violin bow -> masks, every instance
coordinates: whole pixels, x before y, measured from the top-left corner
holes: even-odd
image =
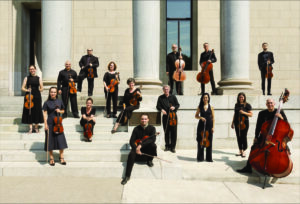
[[[144,153],[140,153],[143,155],[155,158],[169,163],[172,163],[172,161],[169,161],[156,156],[151,155]]]

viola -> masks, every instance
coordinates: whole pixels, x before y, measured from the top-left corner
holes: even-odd
[[[267,63],[266,70],[265,78],[272,78],[273,76],[272,69],[273,69],[271,65],[269,64],[269,60]]]
[[[30,93],[25,96],[26,102],[25,100],[24,107],[27,109],[29,109],[29,115],[31,115],[31,108],[35,107],[34,106],[34,104],[32,100],[33,100],[33,95],[31,94],[31,90],[28,92]],[[29,88],[31,88],[31,85],[29,85]]]
[[[129,102],[130,105],[135,106],[138,104],[138,99],[141,97],[140,94],[137,93],[137,91],[133,93],[132,98]]]
[[[137,147],[139,143],[140,144],[147,139],[152,138],[150,137],[154,137],[160,134],[160,132],[156,132],[154,135],[148,136],[147,135],[145,136],[141,139],[139,139],[135,140],[135,144]]]
[[[209,71],[213,69],[213,64],[208,62],[209,61],[206,61],[201,64],[201,72],[198,73],[196,78],[199,83],[206,84],[210,81],[210,78]],[[209,59],[210,60],[213,53],[214,53],[214,49],[213,48],[210,54]]]
[[[87,122],[84,126],[84,137],[88,138],[89,140],[92,136],[92,125],[87,119]]]
[[[202,139],[200,143],[200,144],[202,148],[206,147],[206,148],[210,146],[210,143],[208,139],[209,135],[209,133],[206,129],[206,120],[204,123],[204,128],[202,132],[201,130]]]
[[[116,77],[113,79],[111,79],[110,84],[106,87],[108,87],[110,93],[113,93],[115,91],[115,87],[118,83],[119,82],[117,78],[116,78],[118,74],[119,76],[119,72],[114,73],[116,74]]]
[[[173,79],[176,81],[184,81],[186,78],[186,74],[184,72],[185,65],[185,61],[183,59],[182,61],[182,56],[181,52],[182,50],[180,47],[179,50],[180,55],[179,59],[176,60],[175,63],[176,70],[173,75]]]
[[[87,77],[91,79],[94,78],[94,70],[91,66],[89,69],[88,67],[88,73]]]
[[[172,126],[176,126],[177,124],[176,117],[176,113],[172,111],[170,111],[169,114],[169,125]]]
[[[70,94],[76,94],[77,92],[76,85],[74,81],[69,81],[69,90]],[[70,78],[72,78],[70,74],[69,77]]]
[[[252,167],[257,171],[267,176],[271,176],[276,178],[280,178],[288,176],[291,172],[293,168],[293,163],[290,157],[290,152],[286,142],[292,141],[293,134],[294,132],[290,126],[289,123],[283,120],[278,120],[278,117],[275,115],[274,119],[266,122],[262,125],[260,133],[262,139],[261,143],[255,145],[249,156],[249,161]],[[288,100],[289,92],[286,88],[285,92],[281,94],[280,99],[280,103],[276,113],[280,113],[280,108],[281,110],[283,104]],[[265,185],[265,181],[263,187],[263,189]],[[266,176],[265,179],[266,182]]]
[[[53,131],[55,134],[59,134],[64,132],[64,129],[62,124],[62,120],[63,120],[61,116],[60,117],[60,113],[56,112],[56,116],[54,118],[54,124]],[[58,106],[57,104],[56,109],[60,107]]]

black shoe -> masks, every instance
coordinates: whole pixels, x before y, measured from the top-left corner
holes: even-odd
[[[49,163],[51,167],[52,166],[55,166],[55,162],[54,159],[50,159]],[[52,161],[54,162],[51,162]]]
[[[242,173],[252,173],[252,168],[247,166],[244,167],[244,168],[237,170],[237,172]]]
[[[114,118],[117,118],[117,115],[115,114],[114,113],[112,117]]]
[[[205,160],[201,159],[203,160],[198,160],[197,158],[197,162],[203,162]]]
[[[176,153],[176,151],[173,147],[170,151],[173,153]]]
[[[152,161],[150,160],[151,161],[147,161],[147,165],[150,167],[153,167],[154,165]]]
[[[121,182],[122,185],[125,185],[130,179],[130,177],[125,177]]]
[[[111,134],[114,134],[116,131],[117,130],[111,130]]]
[[[273,95],[270,93],[266,94],[269,95]]]
[[[66,163],[64,159],[65,158],[59,158],[61,166],[62,165],[66,165]],[[62,162],[62,160],[63,160],[63,161]]]
[[[88,96],[92,96],[94,95],[89,93]]]
[[[169,147],[165,147],[164,151],[169,151],[171,149]]]
[[[76,118],[80,118],[78,114],[73,114],[73,117]]]
[[[205,160],[208,162],[213,162],[213,160]]]
[[[111,118],[111,115],[109,114],[108,113],[106,117],[108,118]]]

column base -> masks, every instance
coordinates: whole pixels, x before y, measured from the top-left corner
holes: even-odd
[[[245,92],[246,94],[253,95],[257,95],[261,93],[259,91],[254,89],[252,85],[252,82],[247,79],[227,79],[218,82],[219,87],[215,88],[217,89],[217,94],[220,95],[235,95],[239,93],[240,92]]]
[[[47,90],[47,91],[52,87],[57,87],[57,81],[53,81],[45,80],[46,81],[43,80],[44,91]]]
[[[143,95],[153,95],[162,94],[162,82],[159,80],[155,79],[151,79],[135,78],[135,83],[137,87],[138,85],[141,90]]]

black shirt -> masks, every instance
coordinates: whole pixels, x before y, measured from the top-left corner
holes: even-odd
[[[155,143],[156,140],[156,136],[154,136],[156,132],[155,126],[149,125],[145,128],[140,125],[139,125],[134,128],[129,142],[132,149],[135,150],[137,146],[136,147],[135,142],[137,139],[141,139],[145,136],[149,136],[149,138],[145,140],[141,143],[142,147],[145,146],[146,146],[151,143]]]
[[[57,89],[60,90],[61,90],[61,86],[64,87],[68,87],[69,78],[71,77],[74,81],[75,82],[77,82],[77,75],[76,71],[75,71],[72,69],[71,68],[68,72],[66,69],[64,69],[60,71],[57,79]]]
[[[270,64],[271,66],[274,62],[274,60],[273,53],[268,51],[264,52],[264,51],[258,54],[258,63],[259,69],[263,71],[266,70],[267,63],[268,59],[270,60]]]
[[[168,114],[170,109],[170,104],[175,107],[174,113],[175,112],[178,110],[178,109],[180,105],[178,102],[178,101],[175,95],[169,95],[169,97],[168,97],[164,94],[160,96],[159,97],[157,103],[157,107],[156,105],[157,110],[161,111],[163,108]]]
[[[213,51],[204,52],[206,51],[202,52],[200,56],[200,62],[199,60],[200,67],[202,63],[209,60],[209,56],[211,61],[213,63],[214,63],[218,60],[217,59],[214,52],[213,54],[212,52],[212,55],[211,52]],[[211,57],[210,58],[210,53],[211,55]]]
[[[133,94],[137,92],[138,90],[141,94],[141,92],[139,88],[135,88],[137,89],[131,93],[130,92],[128,87],[125,91],[123,101],[124,104],[125,102],[126,106],[127,107],[132,105],[130,105],[130,101],[133,97]],[[137,100],[137,106],[138,106],[141,104],[138,102],[142,101],[142,97],[139,97]]]
[[[239,115],[245,117],[245,120],[248,120],[248,116],[243,114],[240,114],[239,111],[242,110],[248,113],[248,112],[252,110],[252,109],[251,105],[247,103],[245,105],[243,104],[237,103],[235,104],[234,113],[235,111],[234,116],[234,123],[237,124],[239,123]]]
[[[95,117],[96,109],[92,107],[92,109],[88,115],[87,112],[87,108],[86,107],[82,107],[81,110],[81,115],[85,114],[87,117],[91,117],[89,116],[94,115]]]
[[[116,73],[112,74],[108,72],[106,72],[103,78],[103,82],[105,82],[107,86],[110,84],[112,79],[116,79]],[[118,87],[118,84],[116,84],[115,87]],[[120,81],[120,74],[118,77]]]
[[[173,52],[172,52],[168,54],[166,60],[166,72],[168,72],[172,73],[176,70],[175,63],[176,60],[179,59],[179,52],[176,52],[176,54]]]
[[[273,112],[269,112],[266,108],[266,110],[260,111],[258,115],[256,126],[255,133],[255,138],[258,138],[259,136],[259,134],[261,130],[261,128],[264,122],[271,120],[273,120],[274,117],[276,113],[277,109],[273,109],[275,110]],[[280,113],[284,119],[286,122],[287,120],[287,119],[285,114],[282,109],[280,112]],[[279,119],[280,121],[280,118]]]

